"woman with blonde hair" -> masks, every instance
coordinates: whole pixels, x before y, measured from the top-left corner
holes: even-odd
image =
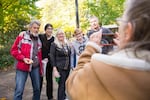
[[[67,40],[65,36],[65,34],[62,30],[58,29],[56,33],[56,34],[55,38],[54,43],[51,44],[50,53],[51,65],[52,63],[53,68],[53,72],[55,77],[59,79],[58,81],[57,79],[58,85],[58,98],[56,99],[61,100],[62,100],[66,99],[65,88],[65,83],[69,75],[70,69],[70,63],[71,49]]]

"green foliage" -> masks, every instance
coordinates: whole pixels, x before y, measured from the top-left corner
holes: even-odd
[[[60,28],[64,29],[68,37],[69,36],[73,36],[71,35],[76,27],[76,13],[75,0],[49,0],[45,1],[41,0],[40,1],[39,3],[42,10],[41,12],[42,18],[41,17],[42,23],[42,25],[46,25],[44,24],[49,23],[53,24],[54,28]],[[115,23],[115,19],[121,15],[123,11],[123,2],[126,0],[78,0],[78,5],[79,19],[80,29],[81,27],[84,31],[88,29],[89,25],[88,18],[92,15],[93,15],[97,16],[104,26],[105,25],[109,24],[113,24]],[[71,26],[71,31],[70,29]]]
[[[10,54],[10,48],[9,47],[5,47],[5,48],[0,49],[0,56],[1,54],[0,59],[0,69],[4,69],[2,68],[7,67],[13,64],[14,60],[14,59]]]
[[[123,4],[125,0],[98,0],[94,1],[86,3],[86,5],[87,5],[89,9],[88,8],[88,13],[89,15],[87,16],[93,15],[97,16],[103,25],[113,24],[115,23],[115,19],[121,15],[123,11]]]
[[[12,33],[6,32],[8,33],[2,34],[0,36],[0,44],[1,42],[0,47],[0,56],[1,54],[0,59],[0,69],[4,69],[2,68],[7,67],[13,64],[14,60],[14,59],[10,54],[10,48],[12,45],[14,41],[14,40],[18,34],[18,31],[14,31],[16,30],[12,31],[9,31]]]
[[[10,50],[10,48],[14,40],[19,33],[21,31],[26,30],[27,23],[28,25],[30,21],[30,20],[40,18],[39,9],[38,10],[34,3],[38,0],[1,0],[0,3],[0,13],[1,11],[0,20],[0,55],[3,55],[1,56],[0,57],[0,68],[5,67],[3,66],[8,66],[12,63],[14,59],[11,56],[9,52]]]
[[[1,12],[0,19],[0,55],[2,55],[0,59],[0,67],[9,65],[9,64],[13,62],[12,60],[13,60],[9,53],[10,48],[14,40],[20,31],[24,30],[26,29],[26,25],[33,19],[37,19],[41,18],[42,23],[43,27],[46,23],[52,23],[55,29],[60,28],[62,28],[66,33],[67,38],[69,38],[72,36],[73,32],[76,27],[76,13],[75,0],[40,0],[39,4],[40,8],[35,7],[35,2],[39,0],[0,0],[0,14]],[[84,32],[86,31],[89,26],[88,20],[89,16],[93,15],[97,16],[104,26],[105,25],[110,24],[114,24],[116,18],[120,16],[122,14],[123,10],[123,2],[126,0],[78,0],[78,6],[79,16],[80,28],[82,28]],[[40,12],[41,8],[43,10]]]

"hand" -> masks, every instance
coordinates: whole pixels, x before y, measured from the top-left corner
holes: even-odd
[[[53,72],[54,76],[55,77],[60,77],[60,75],[55,65],[53,68],[54,74]]]
[[[113,39],[116,45],[119,46],[120,46],[119,33],[117,32],[115,32],[115,37],[117,38]]]
[[[23,59],[24,63],[28,64],[32,64],[33,62],[33,60],[28,58],[25,58]]]
[[[101,30],[97,32],[94,32],[90,37],[89,41],[96,43],[96,44],[101,45],[100,40],[101,42],[102,34],[102,30]]]
[[[48,58],[44,58],[43,60],[47,62],[48,62]]]
[[[70,68],[73,70],[76,68],[72,67]]]
[[[60,77],[60,75],[58,71],[56,69],[54,72],[54,77],[58,77],[56,78]]]

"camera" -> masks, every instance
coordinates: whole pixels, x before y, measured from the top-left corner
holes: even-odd
[[[112,40],[115,38],[115,34],[113,33],[103,33],[102,35],[101,44],[104,46],[110,46],[115,45],[114,41]]]
[[[115,38],[115,34],[113,33],[102,33],[102,38],[100,42],[102,46],[111,46],[116,45],[113,40]],[[94,32],[98,32],[94,30],[89,30],[87,34],[89,38],[90,36],[90,35],[94,33]]]

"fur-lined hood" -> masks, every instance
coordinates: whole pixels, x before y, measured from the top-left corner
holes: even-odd
[[[140,58],[135,57],[134,52],[133,54],[133,50],[129,49],[125,49],[127,50],[123,50],[118,52],[111,55],[98,54],[94,54],[92,57],[92,59],[94,59],[105,63],[108,64],[112,65],[116,67],[119,67],[127,69],[143,70],[150,70],[150,52],[148,51],[140,51],[136,53]]]

